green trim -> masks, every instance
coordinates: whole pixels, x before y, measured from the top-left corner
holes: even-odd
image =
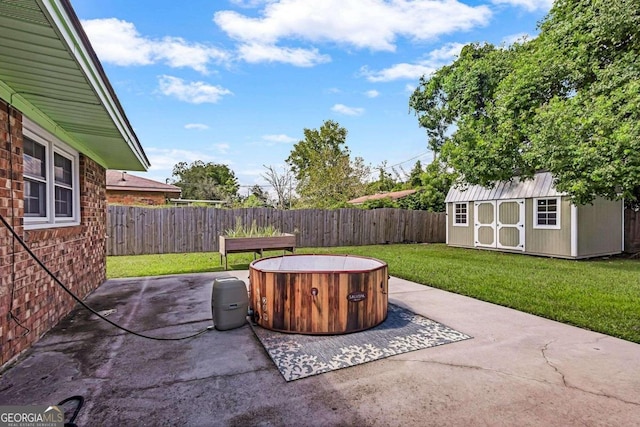
[[[4,82],[0,81],[0,97],[4,100],[11,106],[22,113],[26,117],[60,140],[81,153],[86,155],[91,158],[107,170],[107,163],[101,156],[97,155],[94,151],[71,136],[54,122],[49,117],[18,94],[17,94],[8,86]]]

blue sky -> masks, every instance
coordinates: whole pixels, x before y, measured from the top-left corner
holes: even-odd
[[[373,167],[386,160],[388,166],[399,165],[408,172],[419,158],[424,164],[432,160],[426,146],[426,134],[408,108],[408,98],[422,76],[452,62],[464,44],[475,42],[509,44],[522,36],[535,37],[538,23],[549,10],[553,0],[191,0],[187,1],[71,0],[73,5],[152,164],[148,172],[135,174],[164,182],[177,162],[198,160],[228,164],[243,185],[265,184],[263,164],[281,170],[294,144],[303,137],[303,128],[319,128],[326,119],[335,120],[348,130],[347,144],[353,156],[360,156]]]

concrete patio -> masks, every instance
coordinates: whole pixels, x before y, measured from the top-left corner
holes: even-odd
[[[146,340],[121,332],[82,309],[75,312],[40,340],[32,350],[0,378],[0,405],[54,404],[72,395],[82,395],[86,402],[76,422],[80,426],[146,425],[207,426],[303,426],[310,425],[397,426],[417,425],[452,426],[625,426],[638,425],[640,418],[640,345],[394,278],[390,279],[390,301],[474,337],[469,340],[413,352],[288,383],[284,381],[248,325],[225,332],[213,330],[192,339],[174,342]],[[211,325],[211,296],[213,278],[231,275],[247,281],[248,271],[109,280],[87,299],[96,310],[116,310],[108,318],[133,330],[157,336],[183,336]]]

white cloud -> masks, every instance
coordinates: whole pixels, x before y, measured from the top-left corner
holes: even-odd
[[[361,73],[366,76],[369,81],[374,82],[386,82],[401,79],[414,79],[424,75],[432,74],[436,69],[430,65],[400,63],[379,71],[371,71],[366,67],[361,68]]]
[[[194,130],[205,130],[209,129],[209,126],[204,124],[196,123],[185,124],[185,129]]]
[[[257,168],[253,169],[246,169],[240,170],[238,174],[247,176],[258,177],[262,174],[265,173],[265,169],[260,169]]]
[[[432,51],[427,54],[426,58],[415,63],[402,63],[396,64],[388,68],[376,71],[369,70],[367,66],[360,68],[361,75],[365,76],[370,82],[385,82],[402,79],[417,79],[424,75],[430,75],[442,66],[447,64],[454,60],[465,45],[461,43],[447,43],[441,47]]]
[[[160,39],[153,39],[142,36],[136,29],[133,23],[113,18],[85,20],[81,23],[101,61],[122,66],[139,66],[163,63],[174,68],[191,68],[201,73],[208,73],[207,66],[211,63],[227,63],[230,59],[230,54],[222,49],[200,43],[191,43],[179,37],[172,37],[168,36]]]
[[[227,153],[230,148],[230,145],[227,143],[217,143],[219,144],[214,144],[214,146],[220,153],[225,154]]]
[[[365,96],[369,97],[370,98],[375,98],[379,96],[381,94],[376,90],[369,90],[365,92]]]
[[[160,92],[168,96],[173,96],[182,101],[195,104],[208,103],[217,103],[223,96],[232,94],[231,90],[218,86],[210,85],[203,82],[186,82],[182,79],[176,77],[165,75],[161,75],[159,79]]]
[[[342,114],[352,116],[358,116],[363,114],[365,110],[363,108],[351,107],[341,104],[336,104],[330,109],[333,111]]]
[[[270,135],[264,135],[263,134],[262,139],[270,142],[285,143],[289,143],[297,141],[297,139],[289,136],[285,134],[272,134]]]
[[[145,151],[149,158],[151,165],[149,169],[151,171],[169,171],[169,175],[177,163],[182,162],[190,163],[200,159],[204,162],[212,162],[221,163],[222,161],[216,157],[204,152],[176,149],[169,149],[150,147],[145,147]]]
[[[519,33],[506,36],[502,39],[503,44],[507,46],[510,46],[517,42],[521,43],[525,41],[530,41],[537,37],[525,32],[521,32],[523,33]]]
[[[544,11],[550,10],[553,5],[553,0],[491,0],[493,4],[504,4],[513,6],[518,7],[522,7],[531,12],[539,10]]]
[[[395,51],[397,39],[401,37],[416,41],[432,40],[441,35],[470,29],[488,24],[492,12],[488,6],[482,5],[473,7],[456,0],[324,0],[320,1],[298,0],[282,0],[267,3],[258,17],[247,16],[231,10],[215,12],[214,22],[231,37],[244,45],[274,46],[284,40],[293,40],[305,42],[328,42],[379,51]],[[261,60],[269,60],[267,55]]]
[[[443,45],[443,46],[428,53],[428,60],[436,62],[439,61],[445,62],[449,62],[459,55],[461,51],[465,44],[461,43],[447,43]]]
[[[238,47],[238,53],[239,57],[249,63],[270,62],[277,62],[286,63],[300,67],[311,67],[322,63],[331,62],[330,56],[319,53],[318,49],[310,49],[296,48],[280,47],[270,44],[263,44],[256,41],[251,43],[243,44]]]

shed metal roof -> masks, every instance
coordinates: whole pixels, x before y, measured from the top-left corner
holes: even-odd
[[[492,188],[488,188],[477,185],[473,185],[463,189],[451,187],[445,200],[446,203],[459,202],[497,200],[516,199],[539,197],[554,197],[567,195],[556,190],[553,181],[553,176],[548,172],[541,172],[534,175],[533,179],[522,181],[516,177],[513,181],[499,182]]]
[[[0,5],[0,97],[6,101],[30,119],[63,141],[107,168],[115,168],[129,170],[147,170],[149,162],[79,21],[68,0],[1,0]]]

